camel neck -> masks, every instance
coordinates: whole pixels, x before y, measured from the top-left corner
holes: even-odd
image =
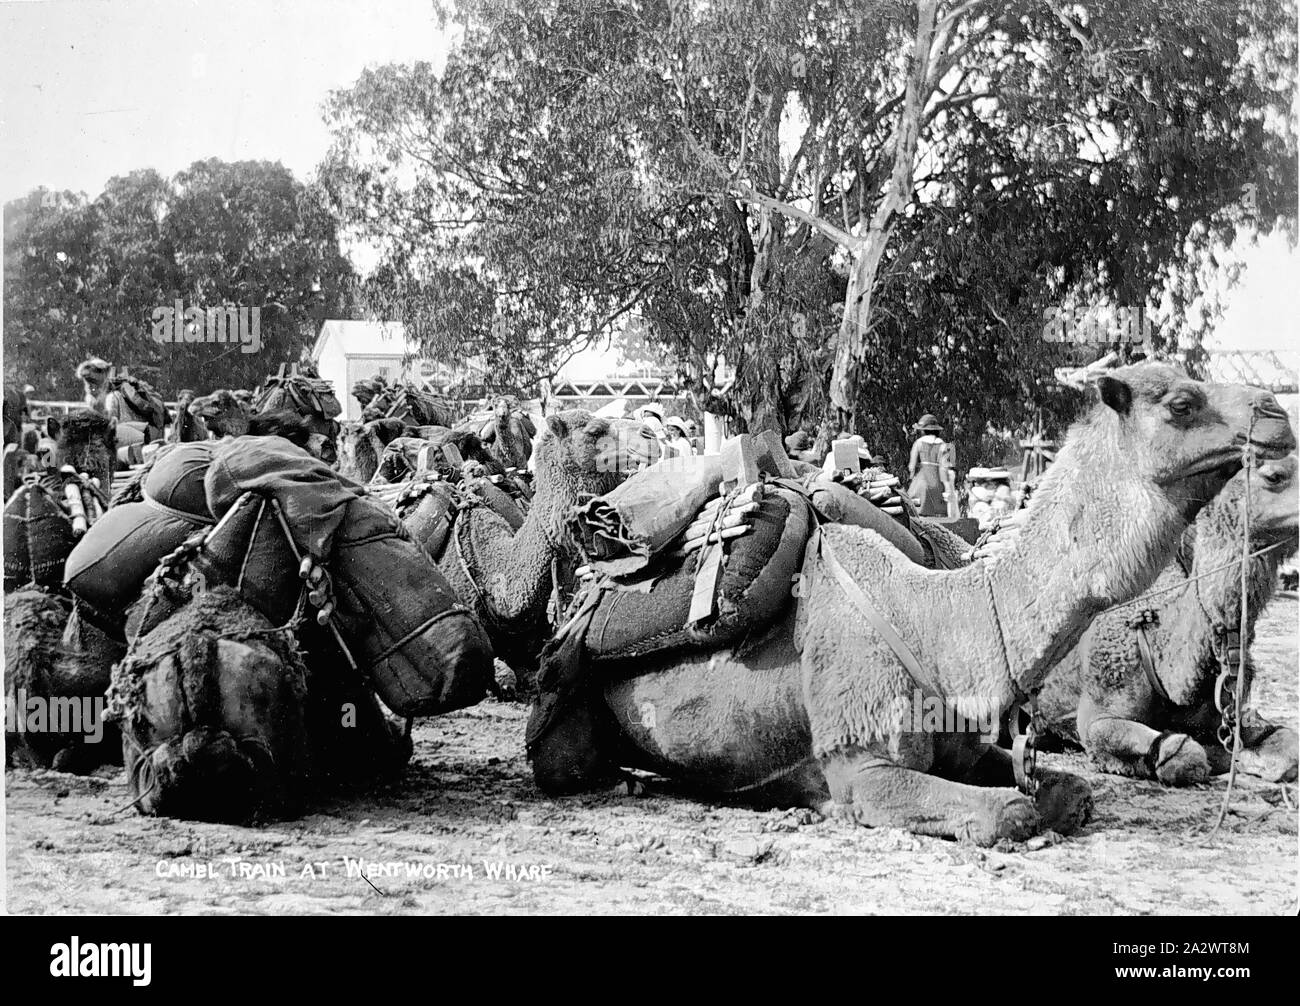
[[[523,524],[513,537],[510,550],[511,562],[506,574],[504,597],[508,602],[500,613],[506,619],[513,620],[531,616],[543,611],[553,588],[553,561],[563,555],[566,540],[562,520],[565,508],[556,496],[539,490]]]
[[[1186,589],[1174,592],[1174,597],[1162,614],[1161,635],[1164,643],[1161,664],[1162,681],[1175,703],[1186,704],[1193,702],[1217,671],[1219,632],[1238,630],[1241,613],[1241,542],[1212,538],[1198,541],[1191,576]],[[1282,553],[1279,548],[1250,560],[1247,576],[1247,646],[1252,641],[1257,618],[1273,591]],[[1250,551],[1266,547],[1272,542],[1256,539],[1250,544]]]
[[[1184,510],[1167,492],[1137,476],[1130,458],[1123,457],[1117,432],[1103,425],[1066,447],[1041,482],[1025,518],[1025,525],[1011,548],[983,566],[991,584],[1006,643],[1011,675],[1022,691],[1035,692],[1050,669],[1064,657],[1099,613],[1148,589],[1173,553],[1179,537],[1187,526]]]

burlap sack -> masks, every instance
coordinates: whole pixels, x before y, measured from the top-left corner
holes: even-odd
[[[46,481],[21,486],[7,502],[4,511],[4,590],[13,590],[30,583],[48,590],[62,590],[66,561],[76,541],[70,519],[54,496],[52,487],[62,481],[56,477]]]
[[[200,820],[237,821],[259,812],[280,813],[294,811],[306,795],[310,780],[310,748],[306,722],[307,670],[290,634],[278,631],[227,588],[197,595],[190,603],[138,641],[125,659],[114,669],[109,694],[111,714],[120,723],[129,790],[140,812]]]
[[[353,499],[335,535],[328,567],[334,583],[344,634],[354,658],[387,706],[400,716],[431,715],[471,705],[483,699],[493,675],[493,650],[476,618],[461,605],[438,567],[410,538],[393,511],[370,497]]]

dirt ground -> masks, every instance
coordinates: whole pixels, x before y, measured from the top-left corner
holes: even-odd
[[[388,913],[829,914],[856,913],[1203,914],[1296,914],[1298,854],[1294,786],[1239,785],[1225,826],[1211,845],[1205,839],[1225,791],[1223,777],[1189,791],[1095,774],[1079,755],[1044,755],[1046,764],[1086,775],[1095,787],[1096,817],[1081,834],[1054,845],[1037,840],[1008,850],[982,850],[893,830],[867,830],[805,812],[762,811],[696,800],[681,794],[548,800],[534,789],[522,751],[525,707],[492,702],[417,725],[415,758],[400,783],[333,803],[300,820],[256,827],[207,825],[117,813],[129,799],[120,769],[85,778],[50,772],[6,772],[7,910],[13,913]],[[1257,701],[1265,717],[1297,725],[1297,601],[1290,596],[1276,598],[1261,623],[1255,653],[1261,672]]]

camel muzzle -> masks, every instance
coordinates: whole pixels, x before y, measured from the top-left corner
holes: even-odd
[[[1296,448],[1296,438],[1289,416],[1271,392],[1254,389],[1251,398],[1251,428],[1249,432],[1250,441],[1265,458],[1276,458],[1284,456]]]

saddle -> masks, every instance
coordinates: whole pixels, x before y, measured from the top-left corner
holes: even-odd
[[[126,405],[137,421],[160,431],[164,430],[171,417],[160,395],[146,382],[123,371],[111,370],[107,382],[108,392],[117,392],[122,402]]]
[[[268,378],[260,394],[255,401],[253,411],[259,413],[289,407],[303,415],[314,415],[326,420],[333,420],[342,413],[342,406],[334,392],[332,383],[327,380],[308,377],[299,373],[296,364],[290,369],[281,363],[276,376]]]

